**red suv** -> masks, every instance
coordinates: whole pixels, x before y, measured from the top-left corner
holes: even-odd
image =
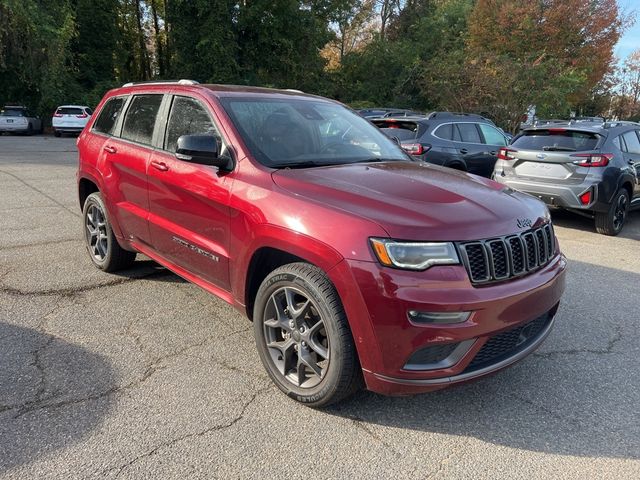
[[[184,81],[127,85],[108,92],[79,138],[78,188],[87,248],[94,265],[107,272],[131,266],[138,251],[228,302],[252,319],[259,357],[276,385],[291,397],[312,406],[322,406],[344,398],[362,385],[377,393],[401,395],[434,390],[489,374],[520,360],[540,345],[549,333],[564,286],[566,259],[560,252],[546,206],[537,199],[477,176],[413,160],[394,142],[366,120],[337,102],[295,91],[202,84]]]

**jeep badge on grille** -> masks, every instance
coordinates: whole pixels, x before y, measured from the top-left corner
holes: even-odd
[[[517,219],[517,224],[518,228],[528,228],[532,227],[532,222],[530,219],[526,218],[520,218],[522,219]]]

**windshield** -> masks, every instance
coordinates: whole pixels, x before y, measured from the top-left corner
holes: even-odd
[[[4,116],[21,117],[25,116],[25,110],[23,109],[7,108],[0,111],[0,116]]]
[[[524,132],[512,142],[513,146],[520,149],[531,150],[562,151],[586,151],[595,149],[599,139],[597,134],[589,132],[560,129],[551,129],[547,130],[530,130]]]
[[[264,165],[272,168],[295,167],[307,167],[364,162],[387,161],[412,161],[399,147],[399,146],[367,121],[343,106],[329,102],[297,99],[263,98],[249,99],[222,98],[221,103],[234,122],[247,146],[255,158]]]

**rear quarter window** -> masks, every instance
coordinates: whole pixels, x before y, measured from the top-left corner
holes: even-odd
[[[560,129],[525,131],[513,141],[512,146],[519,149],[529,150],[562,151],[586,151],[596,149],[600,138],[597,134],[590,132]]]
[[[110,99],[109,99],[102,109],[96,121],[93,126],[92,130],[96,132],[112,136],[114,127],[127,97],[115,97]]]

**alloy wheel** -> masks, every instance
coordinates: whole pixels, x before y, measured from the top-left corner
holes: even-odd
[[[620,195],[616,204],[613,221],[613,226],[616,231],[620,230],[624,224],[627,212],[627,199],[626,195]]]
[[[85,225],[87,242],[90,252],[98,262],[103,262],[107,255],[108,251],[108,238],[105,215],[101,208],[96,204],[92,204],[88,209],[85,219]]]
[[[271,360],[281,375],[289,382],[298,387],[305,388],[313,388],[321,382],[327,372],[330,356],[330,347],[324,321],[319,312],[318,308],[308,296],[299,289],[291,287],[282,287],[271,294],[265,308],[263,318],[264,337]]]

